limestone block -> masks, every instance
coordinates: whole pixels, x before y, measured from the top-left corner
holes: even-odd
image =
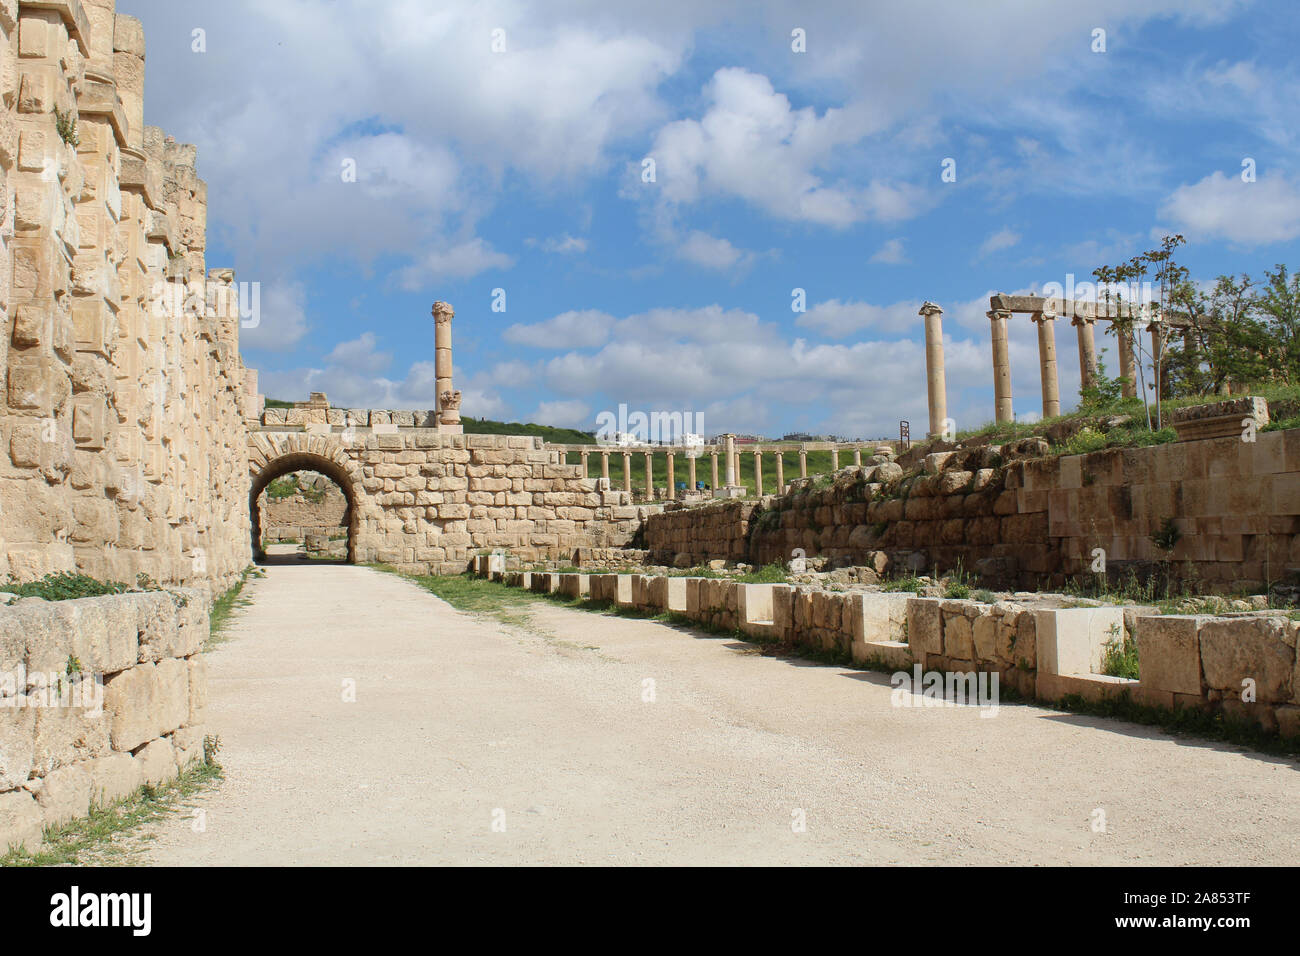
[[[11,696],[0,701],[0,733],[0,791],[20,787],[28,780],[34,765],[35,710],[26,706],[25,697]]]
[[[202,760],[204,754],[203,745],[205,730],[203,726],[189,726],[178,729],[172,736],[173,751],[177,768],[182,771],[191,765]]]
[[[766,623],[773,622],[773,584],[738,584],[736,588],[738,619],[743,629],[746,624]]]
[[[58,706],[41,707],[35,710],[32,744],[33,772],[43,775],[58,767],[107,754],[111,749],[108,720],[97,697],[99,688],[92,680],[80,685],[79,692],[84,692],[88,706],[69,706],[78,700],[69,693],[66,698],[50,700]]]
[[[99,806],[110,805],[133,794],[144,782],[142,766],[130,753],[118,753],[88,761],[79,766],[89,774],[92,782],[91,797],[92,805]]]
[[[1122,641],[1124,634],[1123,608],[1113,607],[1036,610],[1034,613],[1039,673],[1058,675],[1083,675],[1100,673],[1105,644],[1109,641]]]
[[[41,786],[34,796],[42,811],[44,827],[54,827],[86,815],[89,811],[93,782],[90,774],[81,766],[66,766],[51,771],[41,781]]]
[[[936,598],[907,598],[907,638],[913,654],[918,662],[924,663],[924,654],[943,654],[941,601]]]
[[[105,682],[104,710],[109,720],[111,742],[115,750],[130,751],[160,735],[160,705],[157,700],[156,666],[151,663],[143,663],[110,676]]]
[[[0,854],[18,846],[31,851],[39,847],[42,840],[43,814],[32,794],[25,790],[19,789],[0,794]]]
[[[205,722],[208,699],[208,687],[206,659],[203,654],[196,653],[186,660],[188,688],[188,710],[185,726],[199,725]]]
[[[1293,691],[1292,680],[1297,656],[1289,621],[1284,618],[1249,617],[1207,620],[1199,629],[1200,651],[1206,686],[1239,696],[1243,689],[1243,679],[1254,679],[1256,699],[1261,702],[1285,702],[1292,699]]]
[[[1210,618],[1202,616],[1153,616],[1136,618],[1136,636],[1139,658],[1140,681],[1144,688],[1200,696],[1202,692],[1202,670],[1198,634],[1200,626]]]
[[[144,783],[155,786],[173,779],[177,773],[177,766],[175,754],[171,741],[165,736],[150,742],[137,750],[134,755],[140,766]]]

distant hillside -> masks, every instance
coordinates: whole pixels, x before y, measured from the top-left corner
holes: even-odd
[[[533,424],[526,424],[514,422],[508,423],[487,419],[477,419],[467,416],[462,418],[463,430],[466,434],[500,434],[541,436],[548,442],[562,444],[595,444],[594,432],[590,433],[564,428]],[[293,402],[268,397],[265,401],[266,408],[293,408]]]
[[[477,419],[470,417],[462,417],[463,430],[467,434],[497,434],[542,436],[547,442],[562,444],[595,444],[595,434],[572,429],[533,424],[524,424],[515,422],[507,423],[486,419]]]

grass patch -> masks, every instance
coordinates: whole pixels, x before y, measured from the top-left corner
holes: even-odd
[[[891,592],[908,592],[920,594],[925,586],[915,574],[890,579],[880,583],[881,590]]]
[[[495,617],[506,623],[518,623],[521,619],[518,609],[544,597],[535,593],[464,573],[444,576],[406,574],[388,565],[372,564],[372,568],[407,579],[445,601],[458,610]]]
[[[1193,708],[1171,709],[1138,704],[1126,690],[1118,698],[1091,702],[1079,695],[1066,695],[1058,701],[1036,701],[1039,705],[1053,709],[1124,721],[1146,726],[1157,726],[1173,735],[1229,743],[1267,754],[1300,757],[1300,738],[1283,738],[1265,730],[1257,724],[1228,720],[1220,713],[1212,713]]]
[[[133,588],[121,582],[102,582],[83,574],[74,572],[54,572],[34,581],[19,583],[13,580],[0,585],[0,592],[12,593],[22,598],[38,597],[48,601],[58,601],[125,593]]]
[[[0,866],[63,866],[99,863],[104,856],[113,862],[126,852],[124,847],[113,845],[115,838],[129,834],[144,825],[161,819],[179,810],[182,801],[219,783],[224,778],[220,765],[214,761],[196,763],[170,782],[157,787],[145,785],[131,795],[110,805],[92,808],[88,816],[44,831],[44,844],[34,852],[23,849],[12,849],[0,858]]]
[[[264,577],[266,572],[251,566],[243,571],[238,581],[213,601],[210,613],[210,631],[208,640],[204,643],[204,651],[208,650],[228,640],[224,633],[224,629],[235,609],[250,606],[251,600],[240,596],[249,576]]]
[[[785,568],[780,564],[773,563],[736,577],[735,580],[740,583],[749,584],[778,583],[785,584],[789,579]]]
[[[1103,647],[1102,674],[1110,676],[1131,679],[1139,679],[1139,659],[1136,639],[1131,637],[1118,625],[1111,625],[1110,638]]]

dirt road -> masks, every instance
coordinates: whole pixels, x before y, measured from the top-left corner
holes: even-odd
[[[537,602],[527,629],[461,613],[407,580],[365,568],[303,564],[271,567],[245,591],[254,603],[237,614],[225,644],[211,651],[209,731],[222,737],[226,782],[197,800],[207,826],[195,833],[190,815],[178,815],[154,831],[140,861],[165,864],[770,864],[865,863],[1286,864],[1300,858],[1300,779],[1297,763],[1169,737],[1157,730],[1023,706],[1002,706],[992,718],[973,708],[892,707],[888,676],[762,656],[750,646],[646,621],[604,616]]]

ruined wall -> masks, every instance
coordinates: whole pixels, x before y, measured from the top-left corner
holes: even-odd
[[[0,574],[29,580],[50,571],[79,569],[95,577],[133,583],[141,572],[160,582],[229,583],[249,562],[246,448],[241,402],[245,376],[237,349],[239,315],[212,317],[204,307],[211,295],[205,270],[206,187],[196,176],[194,147],[176,143],[143,121],[144,37],[138,20],[115,13],[114,0],[48,0],[30,3],[0,2],[0,204],[0,304],[6,327],[0,342],[0,510]],[[214,275],[214,285],[228,286],[229,271]]]
[[[447,434],[436,429],[379,421],[367,426],[329,422],[330,414],[344,410],[289,409],[322,419],[301,425],[278,424],[282,410],[267,409],[261,426],[250,432],[249,466],[253,494],[259,494],[269,481],[291,470],[318,470],[340,484],[351,503],[350,557],[355,561],[388,563],[409,571],[444,574],[464,572],[472,556],[480,550],[503,549],[517,562],[572,560],[577,549],[618,547],[632,541],[649,509],[631,505],[628,494],[603,488],[601,480],[580,477],[582,466],[565,464],[563,452],[548,449],[539,437]]]
[[[207,695],[205,663],[200,650],[209,633],[207,590],[181,588],[53,602],[31,597],[0,608],[0,855],[17,844],[34,850],[44,829],[86,814],[89,808],[131,795],[140,785],[164,783],[202,756]]]
[[[277,541],[291,539],[304,540],[308,534],[335,534],[347,531],[347,498],[337,486],[328,483],[321,501],[312,501],[298,493],[285,498],[271,500],[265,492],[259,497],[260,523],[263,541]]]
[[[759,564],[788,562],[795,547],[838,564],[876,564],[883,553],[896,570],[951,570],[960,562],[967,572],[979,572],[988,584],[1025,587],[1060,586],[1068,576],[1091,574],[1094,548],[1105,550],[1107,574],[1112,581],[1132,570],[1143,575],[1160,569],[1166,557],[1151,538],[1171,518],[1182,535],[1169,556],[1168,572],[1196,588],[1261,590],[1300,566],[1300,430],[1260,432],[1252,442],[1233,437],[1099,451],[1092,454],[1005,461],[996,446],[928,455],[919,474],[906,475],[892,463],[842,470],[828,487],[797,480],[792,494],[755,501],[664,512],[646,519],[645,544],[659,562],[695,565],[711,557]]]

